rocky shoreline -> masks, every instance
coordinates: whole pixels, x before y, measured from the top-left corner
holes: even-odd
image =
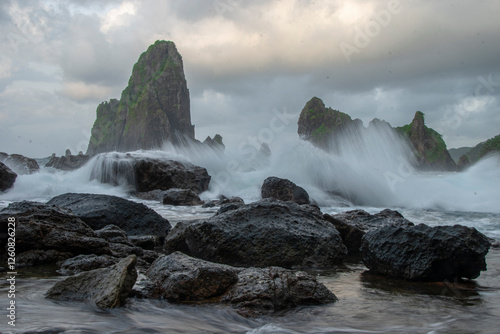
[[[87,194],[66,194],[58,196],[45,203],[23,201],[14,203],[0,211],[0,219],[2,223],[12,216],[16,216],[17,262],[18,267],[55,263],[62,275],[71,275],[46,292],[49,299],[90,301],[103,308],[118,307],[124,304],[129,296],[165,299],[173,303],[217,303],[229,305],[245,316],[268,314],[302,305],[316,305],[335,302],[336,296],[307,271],[327,270],[334,271],[352,258],[361,259],[371,273],[416,282],[442,282],[477,278],[486,267],[485,257],[491,245],[490,240],[473,228],[458,225],[433,227],[413,224],[396,211],[386,210],[372,215],[359,209],[335,215],[323,214],[315,204],[302,204],[307,193],[288,180],[273,178],[262,185],[267,198],[248,204],[237,198],[216,200],[205,203],[208,207],[219,206],[218,211],[210,218],[178,223],[173,229],[168,221],[142,204],[114,196]],[[147,282],[139,292],[132,289],[137,278],[137,271],[147,274]],[[2,237],[1,248],[7,246]],[[276,198],[286,196],[287,201]]]

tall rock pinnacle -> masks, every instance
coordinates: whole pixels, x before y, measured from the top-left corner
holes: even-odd
[[[92,133],[87,152],[88,156],[104,152],[115,151],[131,151],[141,149],[151,149],[158,148],[166,141],[177,143],[184,138],[194,139],[194,127],[191,123],[189,93],[183,69],[182,57],[178,52],[174,43],[170,41],[157,41],[144,52],[134,66],[128,85],[123,91],[120,100],[112,99],[108,102],[101,103],[97,109],[97,117],[92,129]]]

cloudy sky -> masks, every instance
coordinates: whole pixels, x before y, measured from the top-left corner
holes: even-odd
[[[183,58],[186,77],[190,91],[192,121],[196,126],[196,137],[202,140],[208,135],[221,133],[227,145],[235,145],[244,138],[266,138],[276,115],[296,115],[283,117],[285,126],[278,130],[294,136],[299,112],[312,96],[320,97],[327,105],[367,122],[376,117],[397,126],[409,123],[417,109],[425,112],[427,124],[441,133],[450,147],[471,146],[500,133],[500,2],[496,0],[398,0],[283,0],[279,1],[205,0],[150,1],[130,0],[43,1],[5,0],[0,6],[0,151],[42,157],[54,152],[61,156],[66,148],[85,151],[99,102],[119,97],[140,54],[158,39],[173,40]]]

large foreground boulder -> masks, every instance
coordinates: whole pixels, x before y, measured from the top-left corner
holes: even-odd
[[[155,190],[166,190],[174,188],[189,189],[199,194],[207,190],[211,179],[206,169],[186,162],[182,163],[177,161],[148,158],[132,153],[123,154],[121,153],[110,153],[108,154],[102,154],[98,156],[91,174],[91,179],[96,179],[102,183],[107,183],[115,185],[128,185],[137,192],[147,192]]]
[[[404,227],[414,226],[414,224],[405,218],[397,211],[386,209],[373,215],[363,210],[358,209],[334,215],[324,214],[323,218],[328,221],[331,222],[340,233],[342,239],[348,250],[349,255],[358,255],[362,239],[366,232],[383,227],[383,226],[394,225]]]
[[[284,201],[291,201],[295,202],[299,204],[309,204],[310,202],[308,193],[302,188],[296,185],[296,184],[289,180],[276,177],[268,177],[264,182],[261,189],[261,194],[262,198],[273,198]]]
[[[7,154],[3,152],[0,152],[0,161],[9,167],[14,172],[19,175],[25,175],[34,173],[39,171],[40,167],[35,159],[29,158],[19,154]]]
[[[485,257],[491,244],[486,237],[475,229],[459,225],[430,227],[422,224],[412,227],[387,226],[380,229],[369,231],[363,238],[361,249],[362,260],[371,272],[417,281],[434,281],[453,280],[457,278],[463,278],[473,279],[479,276],[481,271],[486,269]]]
[[[179,251],[189,255],[209,261],[237,266],[247,267],[254,266],[258,267],[277,266],[286,268],[301,267],[327,268],[342,262],[347,252],[339,234],[332,224],[323,219],[319,210],[315,207],[307,205],[301,206],[293,202],[284,202],[273,199],[266,199],[240,207],[216,215],[207,219],[190,222],[179,222],[167,237],[165,248],[167,254]]]
[[[332,302],[337,300],[334,294],[312,276],[304,272],[297,272],[277,267],[243,269],[214,263],[190,257],[180,252],[158,258],[151,266],[146,274],[153,284],[148,297],[165,298],[172,302],[221,302],[233,305],[243,314],[258,314],[272,312],[303,305],[318,305]]]
[[[296,307],[302,305],[318,305],[330,303],[337,301],[337,297],[322,284],[317,281],[313,276],[302,271],[293,271],[278,267],[270,267],[266,268],[247,268],[238,273],[238,282],[223,296],[222,301],[230,303],[240,309],[240,313],[247,314],[248,311],[259,314],[269,312],[273,312]]]
[[[12,187],[13,187],[15,181],[17,177],[17,174],[12,171],[9,167],[4,164],[0,162],[0,191],[4,191]]]
[[[47,291],[46,298],[57,300],[84,301],[90,301],[102,308],[111,308],[118,307],[124,304],[136,281],[137,277],[137,272],[135,266],[138,258],[134,255],[131,255],[111,267],[92,270],[68,278],[55,284],[52,288]]]
[[[98,236],[87,224],[67,210],[51,205],[34,202],[24,201],[10,204],[7,208],[0,211],[0,220],[3,234],[7,232],[7,217],[15,217],[17,265],[33,265],[54,262],[81,254],[111,254],[108,242]],[[0,244],[6,240],[0,239]]]
[[[171,229],[170,223],[154,211],[143,204],[127,200],[119,197],[106,195],[94,194],[84,194],[68,193],[52,198],[47,204],[60,206],[71,210],[73,214],[81,219],[95,230],[101,229],[110,224],[116,225],[124,231],[130,236],[152,235],[160,239],[164,239]]]
[[[238,275],[239,269],[226,265],[218,264],[205,261],[188,256],[180,252],[176,252],[167,256],[161,256],[152,264],[146,274],[151,281],[155,283],[150,296],[165,298],[173,302],[196,301],[204,301],[218,297],[225,293],[230,287],[238,281]]]

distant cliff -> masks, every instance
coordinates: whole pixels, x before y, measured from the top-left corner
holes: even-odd
[[[131,151],[141,149],[152,149],[160,147],[164,141],[178,143],[184,138],[194,139],[194,127],[191,123],[189,93],[183,69],[182,57],[178,52],[174,43],[170,41],[157,41],[144,52],[134,66],[128,85],[122,92],[120,100],[114,99],[100,104],[97,109],[97,115],[86,155],[94,155],[102,152],[117,151]]]
[[[298,122],[298,133],[301,139],[309,141],[319,147],[325,149],[329,148],[334,137],[352,126],[362,126],[362,122],[358,119],[352,120],[350,116],[337,110],[330,108],[326,108],[322,100],[314,96],[312,99],[308,101],[302,110]]]
[[[478,144],[471,148],[466,148],[466,147],[458,149],[463,154],[460,158],[464,160],[467,159],[471,165],[475,163],[485,156],[494,153],[500,153],[500,134],[496,136]]]
[[[433,170],[439,170],[454,171],[458,169],[455,162],[450,155],[447,149],[446,144],[439,133],[425,125],[424,113],[417,111],[411,123],[401,127],[397,127],[396,130],[397,130],[409,139],[414,148],[414,152],[418,160],[419,166],[420,169]]]

